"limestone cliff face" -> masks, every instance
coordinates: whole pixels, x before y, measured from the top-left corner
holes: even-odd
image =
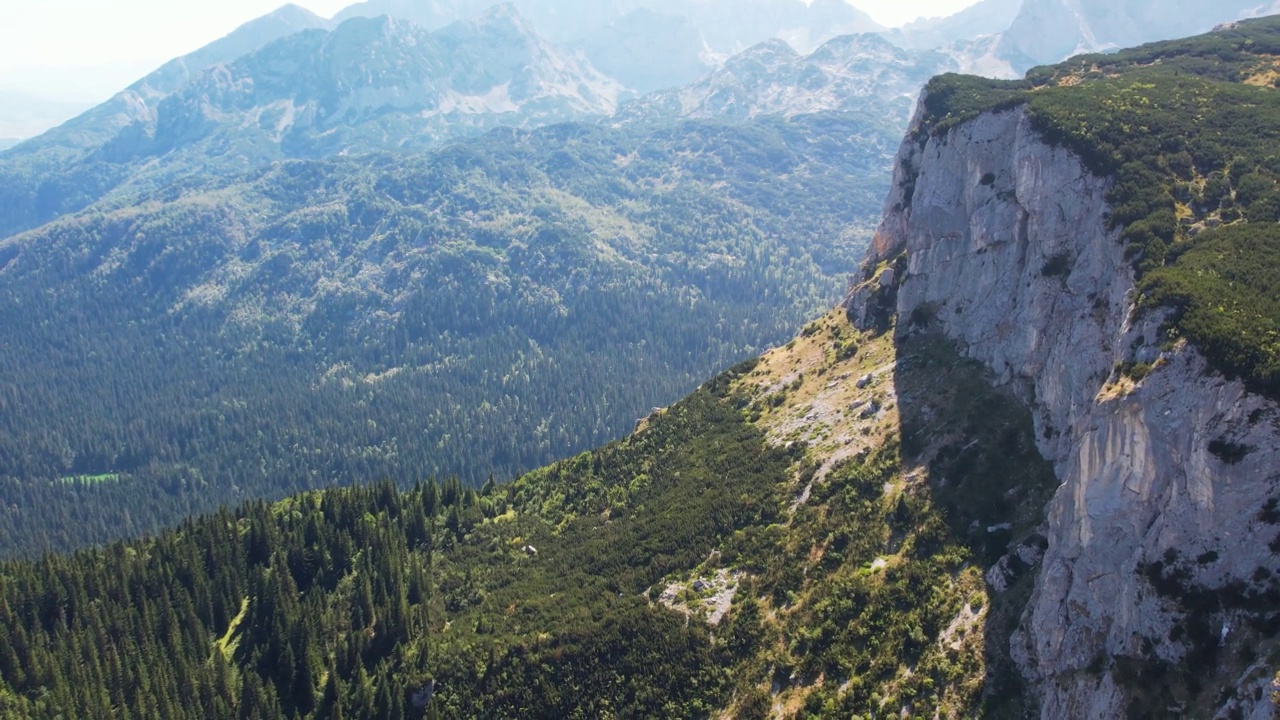
[[[868,327],[881,315],[897,312],[899,333],[915,322],[933,322],[1027,401],[1033,411],[1041,452],[1055,467],[1061,486],[1047,510],[1048,547],[1011,651],[1039,696],[1043,718],[1123,717],[1130,703],[1160,703],[1157,714],[1166,712],[1167,697],[1143,697],[1153,672],[1205,682],[1212,712],[1271,717],[1274,629],[1265,628],[1280,592],[1275,580],[1280,511],[1268,503],[1280,493],[1280,413],[1275,404],[1214,373],[1195,349],[1184,344],[1167,350],[1156,313],[1134,314],[1135,282],[1117,232],[1106,228],[1108,179],[1093,176],[1071,152],[1045,144],[1022,109],[988,113],[934,137],[912,131],[899,154],[893,191],[860,285],[849,296],[850,313]],[[1136,360],[1157,366],[1140,384],[1117,375],[1117,364]]]

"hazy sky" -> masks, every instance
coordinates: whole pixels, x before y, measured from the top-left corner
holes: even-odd
[[[64,99],[97,100],[137,78],[171,58],[182,55],[224,35],[242,23],[271,11],[285,0],[0,0],[0,88],[18,88]],[[921,16],[946,15],[972,4],[977,0],[853,0],[855,4],[886,25],[898,25]],[[294,0],[295,2],[327,18],[355,0]]]

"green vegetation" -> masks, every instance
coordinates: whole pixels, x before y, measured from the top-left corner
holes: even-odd
[[[492,476],[503,479],[620,437],[641,417],[691,391],[702,379],[783,339],[839,296],[879,202],[874,158],[855,151],[859,119],[833,115],[728,125],[693,122],[644,130],[561,125],[534,132],[505,131],[434,153],[285,163],[242,178],[168,187],[134,208],[86,212],[0,243],[0,314],[6,319],[0,390],[0,414],[0,504],[18,510],[0,514],[0,555],[32,554],[149,533],[222,505],[352,482],[453,475],[476,487]],[[63,484],[61,477],[119,475],[117,483]]]
[[[1193,342],[1223,374],[1242,378],[1256,391],[1280,398],[1280,313],[1275,284],[1280,268],[1280,95],[1275,89],[1280,73],[1280,19],[1250,21],[1198,38],[1150,45],[1110,55],[1081,56],[1059,65],[1032,70],[1023,82],[999,82],[953,75],[940,77],[930,84],[924,133],[941,133],[980,112],[1024,105],[1037,128],[1052,142],[1074,150],[1094,173],[1116,179],[1110,195],[1112,225],[1119,230],[1142,286],[1145,307],[1173,307],[1170,331]]]
[[[1029,419],[1013,399],[991,391],[980,369],[940,340],[925,338],[903,345],[913,359],[898,369],[905,444],[891,438],[816,474],[825,452],[803,443],[770,443],[763,426],[746,421],[761,396],[750,382],[758,362],[742,363],[670,408],[653,414],[633,436],[502,483],[472,489],[457,481],[419,483],[406,493],[389,483],[304,494],[276,504],[256,503],[196,520],[156,537],[68,555],[0,565],[0,717],[31,718],[127,716],[138,718],[669,717],[760,716],[779,698],[793,718],[909,711],[924,716],[1018,715],[1027,703],[1003,654],[1025,591],[989,596],[979,569],[1035,525],[1052,475],[1034,452]],[[835,369],[860,361],[835,352],[857,332],[842,321],[839,328],[809,333],[819,355]],[[696,608],[668,604],[717,602],[716,592],[694,578],[736,577],[724,620],[712,626]],[[812,496],[791,509],[796,480],[814,483]],[[432,687],[430,707],[413,708],[414,692]],[[893,339],[856,337],[874,353]],[[994,537],[984,526],[1009,521],[1013,531]]]

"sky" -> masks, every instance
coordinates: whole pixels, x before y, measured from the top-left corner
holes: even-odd
[[[232,31],[242,23],[272,11],[286,0],[15,0],[0,0],[0,89],[34,92],[51,99],[99,102],[168,60],[196,49]],[[887,26],[899,25],[917,17],[947,15],[972,4],[977,0],[852,0],[856,5]],[[293,0],[321,16],[329,17],[356,0]]]

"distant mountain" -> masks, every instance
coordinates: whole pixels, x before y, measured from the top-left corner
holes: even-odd
[[[0,151],[2,151],[20,143],[22,140],[18,138],[0,138]]]
[[[523,126],[612,114],[624,89],[579,58],[562,53],[538,37],[509,5],[495,7],[478,20],[455,23],[433,33],[404,20],[355,18],[330,31],[318,28],[295,33],[232,61],[214,65],[160,100],[158,94],[187,72],[184,61],[59,129],[0,159],[0,236],[44,222],[116,192],[124,203],[162,184],[207,173],[240,172],[280,158],[325,156],[394,148],[424,148],[500,126]]]
[[[1058,62],[1075,54],[1110,50],[1207,32],[1220,23],[1256,16],[1276,9],[1274,3],[1262,0],[1120,0],[1025,0],[1020,11],[995,48],[995,55],[1009,65],[1016,75],[1033,66]]]
[[[13,90],[0,89],[0,137],[24,138],[36,136],[82,112],[90,106],[85,103],[52,100],[35,94]]]
[[[108,100],[0,156],[0,238],[18,229],[30,228],[70,210],[80,209],[128,178],[129,169],[106,161],[100,150],[123,133],[135,133],[131,128],[155,123],[160,102],[200,72],[212,66],[234,60],[273,41],[307,29],[328,27],[329,22],[297,6],[287,5],[268,15],[245,24],[225,37],[186,56],[173,60]]]
[[[615,70],[630,56],[651,66],[628,68],[628,74],[638,75],[633,90],[655,89],[691,81],[689,57],[702,54],[704,67],[776,36],[806,53],[838,35],[885,30],[867,15],[843,0],[709,0],[514,0],[514,6],[544,38],[586,49],[594,62],[601,58]],[[343,10],[334,18],[340,21],[356,17],[390,16],[410,20],[429,29],[441,28],[450,22],[477,16],[492,4],[492,0],[368,0]],[[612,38],[633,45],[653,41],[653,47],[619,48],[615,54],[601,52],[601,44]]]
[[[913,53],[901,49],[875,34],[847,35],[830,41],[808,56],[802,56],[781,40],[770,40],[729,59],[722,67],[688,87],[652,94],[623,106],[618,116],[620,123],[686,118],[740,120],[766,115],[791,116],[832,111],[864,112],[868,120],[867,130],[881,133],[885,151],[892,154],[913,107],[920,88],[933,75],[953,68],[949,57],[934,53]]]
[[[981,1],[950,16],[919,19],[904,26],[887,31],[884,36],[898,46],[909,49],[937,49],[959,42],[968,42],[984,36],[1002,33],[1010,27],[1023,5],[1024,0],[981,0]]]
[[[96,147],[130,124],[152,119],[159,101],[169,94],[178,90],[202,71],[217,64],[228,62],[277,40],[303,30],[328,27],[330,22],[294,5],[285,5],[272,13],[244,24],[226,36],[189,54],[173,60],[133,84],[110,100],[73,119],[64,126],[44,135],[26,149],[32,155],[49,150],[56,156],[67,150]]]
[[[811,3],[798,0],[514,0],[513,4],[521,14],[528,18],[543,36],[558,42],[581,41],[600,28],[616,22],[637,9],[687,18],[699,28],[716,51],[732,53],[779,34],[793,41],[805,36],[812,38],[829,38],[839,34],[884,30],[867,15],[843,0],[815,0]],[[348,7],[334,17],[339,22],[355,17],[391,16],[412,21],[430,29],[437,29],[457,20],[477,16],[494,4],[492,0],[368,0]]]
[[[630,88],[642,93],[686,85],[697,80],[717,66],[720,56],[707,47],[700,31],[687,17],[660,13],[645,9],[638,9],[597,30],[575,44],[596,68]]]

